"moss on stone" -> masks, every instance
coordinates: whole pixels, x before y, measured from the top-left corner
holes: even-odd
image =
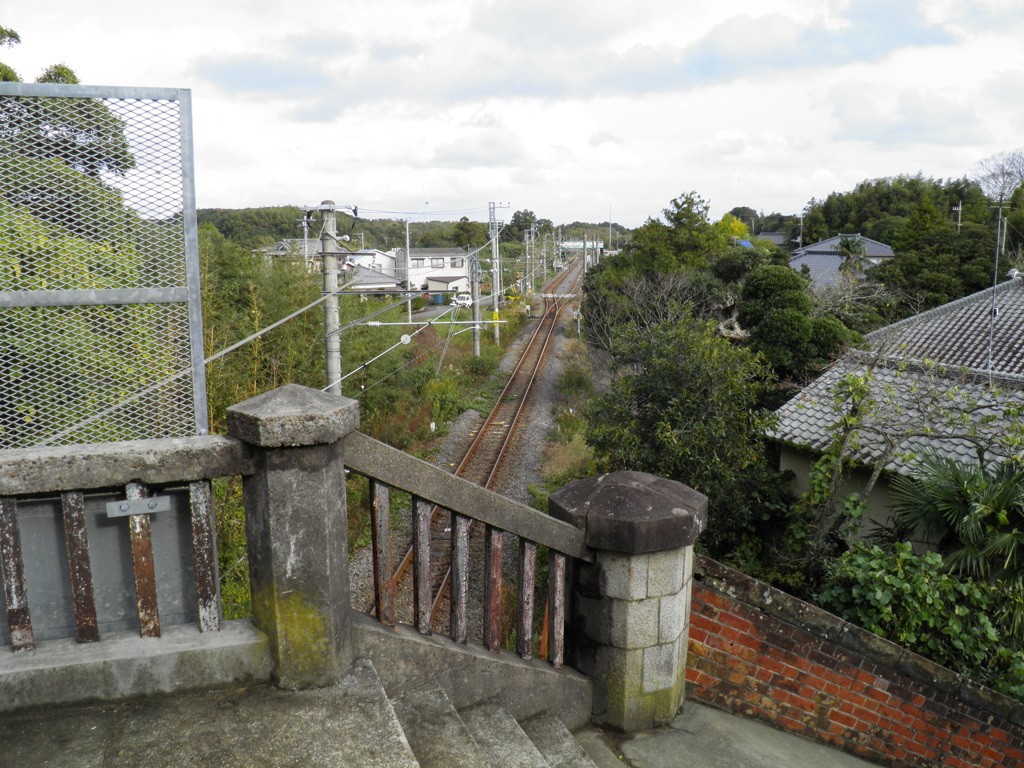
[[[280,685],[289,688],[299,688],[330,683],[334,673],[334,651],[325,620],[320,611],[300,593],[281,594],[275,585],[253,595],[253,614],[256,625],[268,635],[275,660],[275,677]]]

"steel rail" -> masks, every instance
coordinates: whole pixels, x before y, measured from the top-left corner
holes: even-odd
[[[477,455],[489,432],[493,435],[496,418],[507,404],[512,402],[509,397],[510,390],[516,395],[517,403],[512,415],[505,414],[500,426],[504,429],[504,436],[499,432],[500,442],[497,451],[486,457],[483,466],[488,476],[480,485],[490,488],[505,456],[506,450],[519,425],[519,420],[539,371],[543,365],[552,336],[557,328],[560,314],[569,303],[569,299],[556,299],[548,306],[545,298],[546,307],[538,325],[523,351],[510,379],[456,472],[460,476],[466,477],[466,469]],[[452,570],[450,563],[432,600],[430,614],[432,620],[446,597]],[[571,274],[574,285],[580,278],[581,271],[577,269],[563,272],[550,282],[552,289],[568,281]],[[525,366],[531,356],[536,356],[532,368]],[[538,341],[543,331],[543,340],[538,351]]]
[[[458,476],[465,477],[466,469],[504,404],[510,390],[516,382],[516,378],[523,366],[525,360],[535,345],[536,340],[553,307],[545,305],[544,314],[524,349],[516,366],[487,418],[454,473]],[[397,591],[397,587],[404,577],[414,556],[414,549],[410,547],[396,569],[388,584],[388,589]],[[572,278],[574,287],[579,281],[579,270],[568,269],[557,275],[547,284],[548,292],[553,292]],[[431,607],[431,618],[436,613],[444,594],[444,588],[450,578],[450,564]],[[500,454],[495,460],[486,480],[479,484],[489,488],[501,459]],[[544,344],[545,352],[553,329],[557,324],[557,313],[548,327]],[[432,527],[443,508],[434,505],[430,517],[430,523]],[[519,398],[520,403],[514,418],[518,418],[526,399],[525,394]],[[501,448],[502,455],[514,430],[510,428]],[[557,299],[555,304],[560,312],[569,301],[563,300],[559,306]],[[531,375],[531,384],[540,365],[539,359]]]

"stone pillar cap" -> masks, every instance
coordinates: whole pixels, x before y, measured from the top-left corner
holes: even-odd
[[[274,390],[264,393],[227,408],[227,426],[229,434],[244,442],[262,447],[300,446],[332,443],[356,429],[359,424],[359,405],[357,401],[295,384],[288,384]]]
[[[570,482],[549,497],[549,514],[584,530],[586,544],[594,548],[636,554],[670,550],[692,545],[706,523],[707,497],[681,483],[642,472],[621,471]]]

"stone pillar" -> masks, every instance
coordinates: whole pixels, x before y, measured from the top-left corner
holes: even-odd
[[[290,384],[230,407],[227,412],[228,433],[253,447],[255,474],[244,478],[244,498],[254,625],[268,635],[273,658],[275,683],[289,689],[332,685],[351,664],[346,492],[341,438],[358,428],[359,410],[357,401]]]
[[[594,680],[594,723],[624,732],[636,732],[666,725],[674,719],[684,699],[694,540],[704,527],[708,498],[680,483],[640,472],[618,472],[571,482],[549,497],[549,511],[553,516],[586,530],[586,543],[597,552],[595,564],[579,563],[574,589],[570,632],[574,641],[574,665]]]

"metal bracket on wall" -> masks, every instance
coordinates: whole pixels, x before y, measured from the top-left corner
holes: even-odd
[[[106,506],[107,517],[122,517],[141,514],[147,514],[171,511],[170,496],[158,496],[138,499],[108,502]]]

